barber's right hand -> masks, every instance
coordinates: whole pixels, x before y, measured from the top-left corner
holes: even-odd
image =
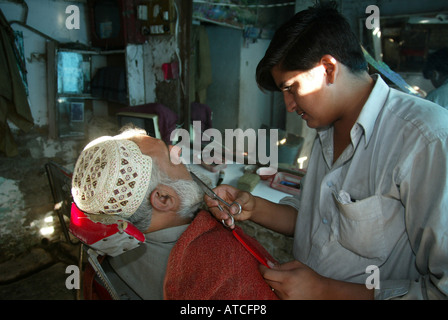
[[[222,184],[214,189],[213,190],[217,195],[231,205],[234,202],[238,202],[241,206],[241,213],[237,215],[236,214],[238,211],[238,206],[235,204],[230,207],[230,211],[235,221],[241,221],[250,219],[252,215],[255,208],[255,198],[251,193],[244,191],[238,189],[229,185]],[[221,211],[218,206],[218,201],[213,199],[206,195],[205,194],[204,200],[210,211],[218,220],[224,220],[224,223],[229,226],[233,229],[235,227],[231,225],[231,219],[228,215],[227,210],[229,208],[224,208],[224,211]],[[221,207],[224,207],[223,204],[220,203]]]

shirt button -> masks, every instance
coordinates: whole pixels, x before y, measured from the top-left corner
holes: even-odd
[[[328,222],[329,221],[325,218],[323,218],[322,221],[323,224],[327,224]]]

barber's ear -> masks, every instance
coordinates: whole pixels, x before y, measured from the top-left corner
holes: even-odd
[[[327,83],[329,85],[334,83],[337,75],[338,69],[338,63],[336,59],[332,56],[327,54],[328,55],[324,55],[321,59],[321,63],[324,67],[326,71]]]
[[[163,185],[158,185],[152,192],[150,196],[150,201],[153,208],[159,211],[167,211],[176,210],[179,204],[179,199],[177,195],[174,190],[170,187]]]
[[[438,71],[434,70],[432,73],[432,78],[435,80],[439,80],[440,74]]]

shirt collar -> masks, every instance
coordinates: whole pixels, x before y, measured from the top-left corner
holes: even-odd
[[[353,151],[355,149],[364,133],[364,138],[365,146],[367,146],[371,138],[377,118],[385,103],[389,93],[390,88],[382,79],[380,75],[376,74],[372,75],[375,85],[361,111],[356,122],[351,130],[351,138],[353,147]],[[317,132],[322,145],[322,149],[324,157],[329,167],[331,167],[333,152],[333,126],[318,129]]]
[[[146,238],[146,242],[162,242],[160,243],[176,242],[185,230],[188,228],[189,224],[185,224],[185,225],[167,228],[156,231],[146,234],[145,233]]]
[[[390,88],[378,74],[375,74],[371,77],[376,81],[374,87],[369,96],[358,117],[356,124],[362,127],[364,131],[365,145],[366,147],[370,140],[372,135],[377,118],[385,103],[389,93]]]

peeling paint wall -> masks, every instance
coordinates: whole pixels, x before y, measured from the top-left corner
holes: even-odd
[[[161,66],[166,63],[178,62],[180,65],[180,60],[178,59],[177,50],[178,43],[175,34],[171,36],[156,36],[150,39],[147,44],[144,45],[144,54],[143,58],[145,62],[145,91],[146,95],[145,100],[146,103],[153,102],[159,102],[165,105],[172,110],[179,114],[180,114],[180,79],[164,80],[164,74]]]
[[[177,84],[179,80],[164,80],[164,74],[162,68],[163,63],[169,63],[178,61],[176,54],[177,42],[174,36],[153,36],[147,43],[139,45],[128,45],[126,49],[126,62],[130,103],[131,106],[139,105],[147,103],[160,102],[165,104],[174,111],[178,110],[179,102],[171,103],[165,103],[170,100],[171,96],[179,97],[177,89]],[[165,86],[168,84],[174,85],[175,90],[168,92],[164,95],[157,94],[159,86]]]
[[[36,138],[26,142],[26,145],[30,153],[31,158],[35,159],[48,158],[48,159],[55,158],[61,158],[63,163],[68,164],[72,163],[74,159],[76,159],[78,155],[76,146],[80,143],[78,141],[70,140],[60,141],[62,140],[57,140],[47,139],[41,136],[36,137]]]
[[[23,211],[24,205],[23,195],[19,188],[19,180],[7,179],[3,177],[0,177],[0,234],[4,237],[15,233],[17,228],[21,226],[25,219],[25,212]],[[15,224],[9,224],[8,221],[15,221]]]

